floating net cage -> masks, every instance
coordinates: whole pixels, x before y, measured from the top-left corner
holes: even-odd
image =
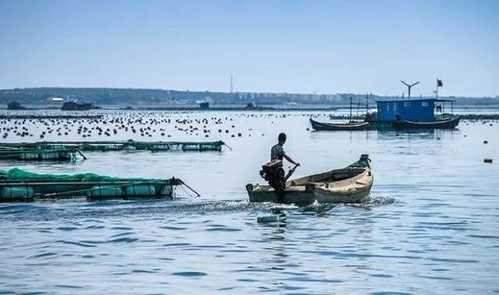
[[[144,198],[172,198],[174,191],[174,186],[183,184],[182,180],[174,178],[166,179],[122,178],[103,176],[92,173],[86,173],[70,175],[40,174],[27,171],[18,168],[14,168],[7,171],[0,170],[0,202],[31,201],[38,199],[69,198],[78,198],[85,197],[89,200]]]
[[[76,159],[76,154],[74,149],[62,148],[42,149],[44,148],[19,148],[15,149],[0,149],[0,160],[10,160],[33,161],[71,161]]]

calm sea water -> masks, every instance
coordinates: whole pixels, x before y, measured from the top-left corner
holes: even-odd
[[[108,202],[62,201],[21,204],[0,204],[0,293],[63,294],[85,293],[160,294],[262,293],[279,294],[476,294],[499,293],[499,122],[462,122],[457,131],[404,133],[372,131],[352,132],[310,132],[307,120],[311,114],[327,121],[326,115],[315,113],[229,113],[104,112],[106,121],[118,117],[166,119],[188,119],[194,122],[151,125],[151,137],[120,130],[110,136],[92,134],[88,139],[185,140],[224,140],[231,148],[222,152],[188,153],[111,152],[107,153],[86,153],[89,159],[72,163],[42,163],[0,162],[0,169],[18,167],[39,172],[62,173],[92,172],[115,176],[133,176],[161,178],[179,177],[203,195],[197,198],[180,188],[175,201]],[[261,224],[256,221],[258,216],[269,214],[272,204],[249,204],[244,187],[247,182],[260,182],[258,171],[262,163],[268,160],[270,148],[282,130],[289,135],[285,150],[302,165],[295,173],[299,176],[348,165],[365,152],[371,156],[375,179],[370,202],[360,206],[343,205],[329,206],[318,204],[304,208],[286,208],[287,221],[279,224]],[[48,134],[44,139],[82,139],[76,132],[79,125],[113,128],[111,123],[81,121],[60,123],[61,130],[69,130],[67,135]],[[21,138],[11,133],[1,141],[35,141],[46,127],[38,122],[9,121],[0,127],[25,126],[33,136]],[[175,126],[198,126],[199,130],[188,132],[176,130]],[[483,158],[493,158],[494,164],[483,164]],[[165,129],[163,137],[159,128]]]

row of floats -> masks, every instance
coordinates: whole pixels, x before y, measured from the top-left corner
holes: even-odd
[[[86,156],[81,152],[94,152],[125,151],[129,152],[138,151],[165,152],[194,152],[221,151],[225,143],[222,141],[200,142],[141,142],[130,140],[126,141],[112,141],[90,142],[82,142],[66,141],[50,142],[46,141],[31,143],[0,143],[0,160],[40,161],[70,161],[80,157],[86,160]]]

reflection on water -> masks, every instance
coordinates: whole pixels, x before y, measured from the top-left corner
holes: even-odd
[[[198,199],[180,189],[175,201],[112,201],[92,203],[69,201],[55,201],[26,204],[0,204],[0,265],[0,290],[7,292],[76,293],[130,292],[135,293],[215,293],[366,294],[447,294],[451,293],[478,294],[499,292],[497,281],[499,240],[498,171],[499,153],[498,124],[463,122],[457,131],[395,132],[391,131],[333,132],[307,132],[309,113],[233,113],[229,112],[175,113],[151,112],[155,120],[165,116],[172,120],[186,117],[203,123],[202,118],[221,118],[223,123],[208,125],[210,140],[225,140],[233,149],[217,153],[155,153],[87,152],[88,160],[75,163],[48,163],[0,162],[0,170],[16,166],[37,172],[76,173],[87,171],[114,176],[179,177],[203,194]],[[275,214],[275,204],[249,204],[244,187],[249,182],[260,182],[258,171],[262,163],[268,160],[270,148],[282,130],[289,135],[285,150],[303,165],[295,172],[297,177],[351,164],[364,152],[371,155],[375,181],[370,200],[361,204],[313,204],[307,207],[278,206],[286,216],[285,222],[257,223],[257,217]],[[197,134],[157,125],[177,140],[205,140],[204,134]],[[140,135],[118,131],[118,140],[133,136],[137,140],[143,140]],[[160,133],[151,131],[150,140],[164,140]],[[493,164],[482,163],[485,157],[495,159]],[[69,133],[68,139],[76,139],[78,134]],[[316,114],[326,121],[328,114]],[[105,112],[111,119],[114,113]]]

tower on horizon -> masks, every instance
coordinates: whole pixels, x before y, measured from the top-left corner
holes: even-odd
[[[232,94],[234,89],[233,88],[233,75],[231,72],[230,77],[230,93]]]

